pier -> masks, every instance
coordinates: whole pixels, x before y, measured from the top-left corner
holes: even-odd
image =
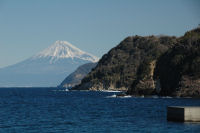
[[[200,106],[168,106],[167,109],[167,120],[170,121],[188,122],[200,122]]]

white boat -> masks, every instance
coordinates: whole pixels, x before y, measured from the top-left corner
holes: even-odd
[[[110,96],[105,97],[108,98],[116,98],[117,96],[118,95],[114,94]]]
[[[108,96],[105,98],[131,98],[133,96],[129,95],[119,95],[113,94],[115,95]]]
[[[125,96],[118,96],[116,97],[125,98],[129,98],[133,96],[127,95]]]
[[[100,90],[103,92],[122,92],[122,91],[110,90]]]

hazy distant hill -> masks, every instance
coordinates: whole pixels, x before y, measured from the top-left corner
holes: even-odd
[[[166,36],[145,36],[147,37],[136,36],[128,37],[102,57],[95,68],[82,80],[81,84],[71,89],[75,89],[82,90],[80,89],[99,90],[107,89],[118,90],[125,90],[128,94],[135,95],[155,95],[153,94],[176,96],[185,96],[200,97],[200,56],[200,27],[191,31],[187,32],[184,36],[179,38]]]
[[[90,72],[92,68],[93,68],[98,64],[96,63],[89,63],[82,65],[78,67],[75,71],[65,78],[65,80],[58,86],[61,87],[70,88],[75,86],[76,85],[80,84],[82,79]]]
[[[53,45],[34,56],[26,60],[16,64],[3,68],[0,69],[0,87],[10,87],[14,86],[33,87],[40,86],[38,87],[48,86],[46,87],[52,86],[56,86],[62,82],[65,77],[71,73],[76,70],[76,68],[83,64],[91,62],[95,62],[98,61],[98,58],[77,48],[71,44],[65,41],[56,41]]]

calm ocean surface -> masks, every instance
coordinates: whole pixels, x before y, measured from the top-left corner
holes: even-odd
[[[142,132],[140,133],[149,132],[184,132],[188,133],[195,132],[200,133],[200,123],[186,123],[166,122],[166,107],[169,105],[189,105],[200,106],[200,99],[164,98],[105,98],[115,93],[97,92],[79,92],[53,91],[57,88],[0,88],[0,133],[53,133],[76,132],[87,132],[85,133],[104,132],[108,133],[111,132]]]

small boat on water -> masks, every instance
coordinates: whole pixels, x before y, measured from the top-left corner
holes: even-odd
[[[101,92],[117,92],[115,93],[119,92],[123,92],[122,91],[112,90],[101,90]]]
[[[105,97],[108,98],[116,98],[117,96],[118,95],[114,94],[110,96]]]
[[[124,93],[121,93],[119,94],[115,97],[124,98],[130,98],[131,96]]]
[[[124,94],[125,93],[120,93],[122,94],[116,94],[118,95],[114,94],[110,96],[107,96],[107,98],[128,98],[132,97],[132,96]]]

